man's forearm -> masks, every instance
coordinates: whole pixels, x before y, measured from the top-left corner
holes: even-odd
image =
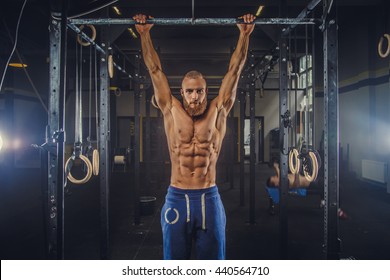
[[[154,73],[157,71],[162,69],[160,60],[155,50],[152,42],[151,37],[149,32],[147,32],[141,35],[141,41],[142,51],[144,59],[144,61],[150,73]]]
[[[280,178],[280,171],[279,166],[274,166],[274,169],[277,177]]]
[[[249,44],[249,39],[250,35],[241,33],[240,34],[236,48],[232,55],[229,66],[229,71],[234,71],[238,73],[240,73],[242,70],[246,60]]]

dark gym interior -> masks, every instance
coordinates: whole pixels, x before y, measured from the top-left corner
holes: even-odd
[[[389,260],[390,254],[390,55],[385,53],[390,47],[390,2],[385,0],[292,1],[252,0],[242,1],[168,0],[120,1],[108,0],[1,0],[0,5],[0,74],[2,79],[0,89],[0,259],[39,260],[56,259],[79,260],[159,260],[163,258],[162,235],[160,221],[161,210],[170,180],[170,162],[162,115],[150,102],[153,91],[148,73],[142,60],[140,39],[133,25],[96,24],[96,44],[108,52],[103,56],[92,45],[81,46],[75,31],[68,25],[64,44],[55,48],[51,40],[53,21],[59,23],[65,10],[69,19],[131,19],[133,15],[141,13],[158,18],[234,18],[263,9],[258,18],[297,18],[306,10],[304,18],[317,19],[313,24],[282,25],[272,24],[257,24],[251,36],[246,67],[239,83],[236,102],[227,120],[227,131],[217,165],[217,183],[226,212],[226,258],[241,260],[325,260],[330,258],[368,260]],[[208,100],[215,98],[240,33],[236,26],[155,25],[150,33],[174,95],[180,99],[181,79],[188,70],[196,69],[203,73],[208,84]],[[272,164],[283,156],[283,144],[290,148],[299,146],[303,141],[317,151],[321,159],[317,180],[311,184],[305,195],[288,194],[271,210],[270,199],[265,187],[267,178],[274,173]],[[73,183],[63,175],[64,183],[57,181],[55,195],[51,193],[53,171],[59,166],[53,159],[62,158],[66,162],[75,150],[75,138],[82,131],[83,149],[94,148],[100,151],[101,171],[82,184]],[[334,120],[327,113],[326,74],[325,38],[337,40],[336,85],[338,101]],[[286,129],[279,101],[280,88],[280,44],[282,36],[287,44],[288,82],[287,97],[291,126]],[[53,112],[53,94],[52,85],[59,84],[63,99],[64,119],[62,123],[61,112]],[[102,78],[101,73],[109,53],[121,71],[116,67],[112,78]],[[321,24],[325,14],[334,19],[338,29],[335,38]],[[87,167],[79,160],[75,160],[71,169],[75,178],[84,178]],[[55,56],[63,57],[66,52],[66,69],[59,63],[60,79],[53,78]],[[50,125],[58,114],[65,130],[52,135]],[[337,158],[327,157],[328,145],[337,149]],[[281,143],[280,130],[288,132],[286,143]],[[87,25],[83,30],[87,36],[93,36]],[[326,210],[337,206],[337,216]],[[330,199],[336,199],[337,204],[325,205]],[[332,13],[324,12],[330,1]],[[63,200],[53,207],[53,200]],[[53,230],[52,220],[59,224]],[[107,88],[101,92],[103,82]]]

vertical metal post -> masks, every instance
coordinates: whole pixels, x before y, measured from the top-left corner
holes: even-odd
[[[280,194],[280,221],[281,255],[283,259],[288,259],[288,215],[287,210],[288,196],[288,166],[287,162],[288,146],[288,127],[285,127],[282,117],[288,110],[288,104],[287,100],[288,88],[287,65],[287,39],[283,36],[279,42],[280,53],[279,64],[279,68],[280,82],[279,86],[280,90],[279,95],[279,132],[280,154],[280,186],[279,190]]]
[[[249,198],[250,210],[250,215],[249,220],[250,224],[255,224],[255,199],[256,197],[255,192],[256,186],[255,165],[256,161],[255,129],[256,125],[255,112],[255,84],[253,80],[254,76],[254,70],[251,66],[251,69],[248,73],[249,78],[248,83],[249,88],[248,89],[249,93],[250,105],[250,191],[249,189],[250,194]],[[252,52],[249,57],[248,65],[254,65],[254,56]]]
[[[134,84],[134,111],[135,133],[134,156],[134,224],[138,225],[141,221],[140,214],[139,200],[140,196],[140,86],[139,79],[140,67],[140,63],[141,55],[137,54],[135,58],[135,66],[136,70],[135,76],[137,80]]]
[[[165,178],[165,174],[166,174],[165,170],[164,157],[163,153],[158,153],[156,159],[158,163],[158,169],[162,171],[159,171],[161,172],[156,174],[160,174],[157,178],[157,183],[160,188],[162,184],[165,188],[166,186],[166,182],[168,185],[170,181],[170,178]],[[165,134],[164,127],[163,119],[161,110],[157,109],[157,123],[158,121],[157,132],[158,142],[163,144]],[[168,184],[167,182],[169,179]]]
[[[151,139],[150,135],[151,129],[151,125],[150,108],[152,93],[152,88],[150,85],[145,91],[146,120],[144,121],[146,122],[145,129],[143,135],[145,138],[145,145],[143,150],[145,151],[144,163],[145,169],[145,193],[150,194],[151,172],[151,152],[150,148],[151,144]]]
[[[100,73],[100,105],[99,112],[100,110],[99,121],[100,126],[99,133],[99,147],[100,161],[99,165],[100,173],[100,232],[100,259],[109,259],[109,194],[110,172],[110,95],[110,90],[109,92],[110,83],[107,64],[108,56],[106,55],[100,54],[100,63],[99,67]],[[101,29],[101,45],[107,55],[110,42],[108,42],[109,34],[109,27],[104,25]],[[105,14],[107,11],[103,11]]]
[[[297,115],[298,92],[299,80],[298,76],[299,72],[298,64],[297,45],[297,40],[298,42],[297,35],[297,28],[295,28],[294,33],[294,63],[295,75],[294,96],[294,114],[293,137],[293,147],[297,147],[298,146],[297,133],[298,120]]]
[[[110,98],[109,99],[110,103],[109,114],[110,118],[109,125],[110,130],[109,139],[110,143],[109,147],[110,147],[109,151],[110,157],[109,157],[111,160],[112,151],[115,151],[117,146],[118,146],[118,137],[117,116],[117,109],[116,111],[117,105],[117,99],[118,99],[116,95],[111,93],[109,94]],[[112,84],[112,83],[111,79],[110,82],[110,88]],[[110,167],[110,173],[112,169]],[[109,162],[112,163],[112,161]]]
[[[237,159],[234,152],[236,150],[237,144],[237,136],[236,125],[234,116],[235,106],[233,106],[229,114],[227,121],[228,127],[230,132],[229,135],[229,142],[228,147],[231,147],[231,152],[228,153],[228,169],[227,167],[228,175],[228,179],[230,183],[230,189],[234,189],[234,180],[235,176],[234,171],[234,166]],[[234,51],[232,47],[230,51],[232,55]]]
[[[48,198],[48,176],[47,178],[48,172],[48,154],[46,150],[42,149],[40,149],[41,165],[41,194],[44,199],[42,201],[42,209],[43,225],[43,229],[44,235],[43,233],[44,243],[45,245],[48,244],[49,224],[49,220],[48,201],[44,198]],[[45,249],[45,259],[49,258],[47,249],[46,251]],[[48,138],[47,135],[46,138]]]
[[[48,205],[49,217],[47,238],[48,236],[48,255],[49,259],[64,259],[64,178],[64,154],[65,132],[65,118],[64,113],[65,109],[66,75],[66,43],[67,39],[66,32],[66,1],[64,1],[63,13],[55,17],[61,16],[61,21],[57,20],[52,17],[49,27],[50,33],[50,82],[49,86],[50,90],[49,100],[48,133],[47,137],[48,149]]]
[[[306,147],[307,146],[313,143],[311,143],[311,138],[309,132],[309,124],[311,120],[310,116],[309,107],[309,87],[308,83],[309,79],[308,80],[309,75],[308,62],[309,62],[308,57],[308,27],[309,26],[305,25],[305,79],[304,100],[305,107],[304,112],[304,139],[306,143]]]
[[[288,111],[288,83],[287,62],[288,58],[287,45],[288,39],[287,41],[286,35],[281,34],[279,45],[279,119],[279,126],[280,160],[280,185],[279,189],[280,197],[280,251],[282,259],[288,259],[288,214],[287,207],[288,199],[287,201],[288,189],[288,167],[287,163],[288,145],[288,128],[284,124],[282,116]],[[287,4],[286,0],[280,0],[280,15],[283,16],[287,14]],[[285,29],[286,28],[282,28],[282,34]]]
[[[338,234],[338,223],[339,191],[339,133],[338,86],[338,51],[337,26],[335,10],[335,2],[326,0],[324,2],[324,61],[324,127],[325,131],[324,138],[325,154],[324,167],[324,197],[325,201],[324,222],[324,247],[327,259],[339,259],[340,247],[340,240]],[[333,7],[328,6],[333,4]]]
[[[369,130],[367,135],[368,139],[368,144],[370,147],[374,147],[377,140],[377,131],[376,127],[377,119],[377,112],[376,107],[377,102],[376,85],[369,82],[368,88],[369,100]],[[377,34],[371,30],[375,30],[377,23],[370,20],[368,27],[368,32],[367,49],[369,54],[368,59],[368,77],[370,78],[374,76],[373,73],[376,68],[376,59],[371,55],[377,53],[376,46],[370,42],[376,41]],[[343,162],[344,156],[343,150],[340,148],[340,161]],[[341,166],[342,170],[347,170],[345,166]]]
[[[241,91],[239,96],[240,104],[240,116],[239,120],[240,120],[239,126],[240,134],[240,144],[239,148],[240,154],[240,206],[245,206],[245,165],[244,158],[245,154],[244,145],[245,137],[244,133],[245,117],[245,111],[246,95],[245,91]]]
[[[228,147],[230,147],[230,151],[232,151],[228,153],[228,169],[227,167],[228,173],[228,179],[229,181],[230,189],[234,189],[234,177],[235,179],[234,172],[234,164],[236,159],[234,156],[235,147],[237,144],[235,134],[234,111],[234,107],[233,107],[227,120],[228,124],[228,127],[230,132],[228,136],[229,136]]]
[[[388,158],[388,174],[387,189],[387,193],[390,194],[390,158]],[[388,70],[389,77],[388,86],[388,96],[389,94],[388,103],[388,108],[390,108],[390,61],[389,59]],[[390,125],[390,114],[388,111],[388,125]],[[348,165],[349,163],[349,157],[348,158]],[[349,153],[347,154],[349,155]],[[349,149],[348,150],[349,152]]]
[[[313,147],[316,147],[316,128],[315,124],[316,108],[315,102],[316,90],[316,77],[315,72],[316,68],[315,49],[316,33],[315,26],[314,26],[310,29],[312,30],[311,35],[312,33],[311,39],[312,37],[312,52],[311,50],[312,56],[312,111],[311,115],[312,125],[312,143]]]

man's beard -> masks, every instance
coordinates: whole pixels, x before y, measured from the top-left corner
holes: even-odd
[[[205,112],[207,105],[207,98],[203,98],[205,99],[201,102],[203,103],[198,104],[193,108],[191,108],[189,103],[183,97],[183,102],[184,108],[189,115],[193,117],[196,117],[201,115]]]

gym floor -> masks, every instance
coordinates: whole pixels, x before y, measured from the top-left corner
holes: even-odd
[[[390,197],[385,188],[354,179],[352,175],[343,174],[340,179],[340,206],[347,213],[348,219],[339,219],[339,234],[341,241],[341,258],[370,260],[375,259],[390,259]],[[274,216],[268,213],[269,200],[264,188],[264,182],[273,171],[265,164],[258,164],[256,168],[256,178],[258,182],[256,190],[255,224],[249,224],[249,178],[246,183],[246,206],[240,206],[239,174],[239,166],[235,167],[236,172],[234,188],[230,189],[230,184],[221,182],[219,188],[226,211],[227,219],[227,259],[282,259],[279,248],[280,244],[278,207]],[[42,193],[40,181],[40,173],[35,169],[25,169],[22,176],[15,176],[11,179],[3,174],[0,178],[5,178],[6,188],[2,188],[1,218],[1,246],[0,255],[1,259],[46,259]],[[110,258],[115,260],[148,259],[162,259],[162,240],[160,226],[160,212],[166,191],[166,182],[152,182],[149,193],[157,198],[153,214],[141,216],[141,225],[134,225],[132,190],[132,173],[117,172],[112,174],[110,192]],[[85,185],[71,186],[71,193],[65,196],[65,259],[100,259],[100,206],[98,182],[96,177]],[[309,195],[305,197],[289,196],[288,215],[288,259],[306,260],[311,259],[326,259],[322,250],[324,226],[324,212],[320,205],[320,195]]]

